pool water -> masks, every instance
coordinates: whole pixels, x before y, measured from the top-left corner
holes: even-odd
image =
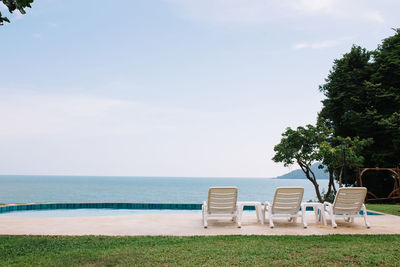
[[[123,215],[148,214],[188,214],[192,213],[193,214],[197,213],[199,214],[202,212],[199,210],[169,210],[165,209],[159,210],[155,209],[147,210],[121,209],[111,209],[103,208],[101,209],[64,209],[42,210],[28,210],[16,211],[1,213],[0,216],[32,217],[50,218],[53,217],[76,217],[99,216],[118,216]]]

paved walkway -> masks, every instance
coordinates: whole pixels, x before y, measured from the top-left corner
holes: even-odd
[[[255,214],[251,213],[245,214],[242,219],[242,228],[237,228],[234,223],[230,222],[228,218],[214,219],[209,219],[209,226],[206,230],[202,227],[201,214],[152,214],[144,214],[113,216],[105,216],[53,218],[18,217],[10,216],[0,216],[0,235],[102,235],[119,236],[150,235],[168,235],[181,236],[204,235],[316,235],[339,234],[400,234],[400,216],[386,215],[367,217],[372,227],[367,229],[362,218],[356,218],[354,223],[345,223],[342,218],[337,220],[338,227],[335,229],[331,227],[329,218],[327,226],[315,223],[313,214],[307,215],[308,228],[304,229],[299,219],[297,224],[287,222],[285,218],[277,218],[275,224],[275,229],[270,229],[267,222],[264,226],[256,222]]]

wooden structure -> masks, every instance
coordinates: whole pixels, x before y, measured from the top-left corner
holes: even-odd
[[[381,168],[375,167],[377,168],[359,168],[358,171],[358,185],[362,187],[363,186],[362,179],[363,174],[368,171],[388,171],[394,174],[394,178],[393,189],[389,194],[387,197],[378,197],[373,193],[368,190],[366,200],[369,201],[379,201],[400,199],[400,168]]]

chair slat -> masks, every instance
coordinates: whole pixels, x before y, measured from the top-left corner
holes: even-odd
[[[366,188],[340,188],[337,193],[335,200],[333,204],[333,210],[334,214],[350,214],[358,213],[360,210],[365,199],[366,193]]]
[[[289,187],[291,188],[284,187],[280,187],[275,190],[274,199],[272,205],[272,214],[297,214],[299,211],[304,192],[304,188],[300,187]]]
[[[236,211],[237,203],[237,188],[235,187],[212,187],[209,189],[208,200],[208,213],[214,213],[212,212],[223,213],[232,213]]]

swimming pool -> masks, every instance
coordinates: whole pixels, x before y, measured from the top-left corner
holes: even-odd
[[[169,214],[200,213],[201,209],[201,204],[195,203],[43,203],[39,204],[20,204],[1,206],[0,209],[0,216],[36,217],[75,217],[98,216],[106,216],[129,215],[148,213]],[[245,206],[243,211],[254,211],[254,206]],[[372,212],[368,212],[367,215],[380,215],[380,214]],[[308,207],[306,211],[312,211],[312,207]]]
[[[197,212],[201,210],[201,204],[153,203],[42,203],[40,204],[27,204],[9,205],[0,207],[0,215],[9,216],[36,217],[70,217],[93,216],[104,216],[127,215],[142,213],[184,213]]]
[[[200,214],[202,211],[194,210],[144,210],[122,209],[113,209],[104,208],[100,209],[67,209],[45,210],[34,210],[16,211],[4,213],[0,214],[0,216],[29,217],[47,218],[58,217],[82,217],[105,216],[120,216],[124,215],[147,214],[185,214],[196,213]]]

